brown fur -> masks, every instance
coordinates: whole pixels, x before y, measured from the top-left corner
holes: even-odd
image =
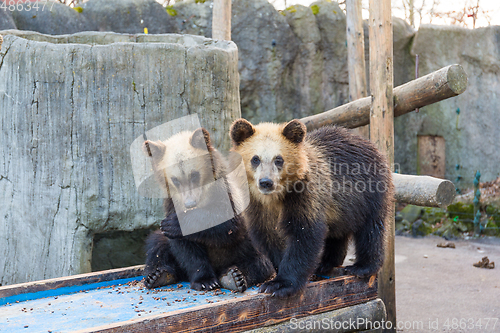
[[[219,287],[220,278],[230,274],[234,279],[239,291],[243,291],[248,286],[262,282],[270,276],[273,272],[270,262],[254,248],[247,234],[244,221],[245,215],[239,212],[243,211],[240,189],[229,184],[231,178],[227,161],[211,144],[209,133],[204,129],[199,129],[193,132],[181,132],[164,141],[145,141],[143,148],[146,155],[152,158],[152,167],[158,182],[168,196],[164,201],[166,218],[161,222],[161,229],[148,237],[146,247],[147,254],[145,270],[146,277],[144,283],[147,288],[153,288],[180,280],[190,280],[192,289],[201,290],[209,290]],[[207,222],[207,216],[215,219],[218,215],[211,207],[217,207],[219,198],[212,193],[227,193],[235,216],[224,222],[207,229],[186,235],[182,233],[178,216],[182,212],[176,211],[172,194],[177,194],[178,207],[183,204],[187,208],[185,198],[186,192],[190,201],[196,199],[196,205],[187,216],[184,211],[184,224],[199,226],[200,221]],[[193,173],[198,173],[197,177],[193,179]]]
[[[246,168],[251,197],[247,220],[250,234],[256,246],[268,255],[278,271],[277,277],[272,281],[263,285],[261,291],[275,293],[279,296],[287,296],[298,292],[305,284],[309,275],[315,272],[323,274],[328,273],[333,267],[341,265],[345,257],[349,238],[353,237],[356,241],[357,261],[354,266],[347,267],[349,272],[359,276],[366,276],[376,273],[382,264],[385,239],[385,223],[393,201],[393,186],[390,172],[385,159],[370,142],[352,134],[347,130],[335,127],[326,127],[306,135],[306,128],[300,121],[294,120],[286,124],[264,123],[254,126],[241,118],[235,122],[231,129],[234,150],[242,156]],[[372,183],[383,184],[384,190],[373,189],[359,190],[362,185],[367,186]],[[269,190],[263,187],[262,179],[279,184]],[[275,167],[277,158],[281,156],[284,162],[281,167]]]

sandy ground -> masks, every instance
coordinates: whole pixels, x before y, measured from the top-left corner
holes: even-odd
[[[500,332],[500,239],[496,238],[481,240],[466,240],[454,241],[456,248],[439,248],[435,245],[448,241],[438,237],[413,238],[397,236],[395,242],[397,319],[399,327],[398,332]],[[475,268],[472,264],[478,262],[485,256],[496,263],[496,269]]]

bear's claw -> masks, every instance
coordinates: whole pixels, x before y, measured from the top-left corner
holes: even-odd
[[[228,269],[226,274],[222,275],[220,279],[222,287],[226,289],[232,290],[240,292],[244,292],[247,288],[247,284],[246,279],[242,272],[235,266]]]
[[[172,274],[166,269],[162,269],[158,268],[154,272],[147,275],[144,279],[144,284],[147,289],[151,289],[174,283],[176,282],[176,277]]]

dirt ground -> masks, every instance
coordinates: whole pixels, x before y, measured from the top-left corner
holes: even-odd
[[[435,245],[448,242],[442,238],[431,236],[423,238],[414,238],[397,236],[395,241],[396,293],[398,332],[500,332],[500,238],[494,238],[475,240],[459,240],[452,241],[457,248],[440,248]],[[486,255],[497,266],[493,269],[476,268],[472,265],[480,260]]]

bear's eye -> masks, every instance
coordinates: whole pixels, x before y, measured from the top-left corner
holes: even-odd
[[[275,165],[279,168],[283,167],[284,161],[282,157],[283,156],[278,155],[275,159],[274,161]]]
[[[260,163],[261,162],[259,157],[256,155],[251,159],[251,163],[253,167],[257,167]]]
[[[171,180],[172,184],[177,187],[179,187],[181,185],[179,180],[175,177],[172,177]]]
[[[194,183],[199,183],[200,179],[200,173],[197,171],[192,171],[191,176],[191,182]]]

